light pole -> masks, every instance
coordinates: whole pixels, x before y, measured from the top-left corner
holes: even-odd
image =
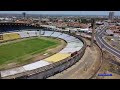
[[[41,29],[39,29],[39,38],[41,34]],[[39,27],[40,25],[40,16],[39,18]]]
[[[92,26],[92,30],[91,43],[91,47],[93,47],[94,40],[95,32],[95,19],[92,19],[91,26]]]
[[[26,18],[26,13],[24,12],[22,14],[23,16],[24,22]]]

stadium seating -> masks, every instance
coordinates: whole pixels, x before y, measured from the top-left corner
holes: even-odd
[[[44,35],[44,32],[46,32],[42,30],[40,31],[36,31],[37,36],[42,35]]]
[[[0,42],[3,42],[5,40],[0,40]]]
[[[41,36],[50,36],[55,32],[51,31],[45,31],[45,34]]]
[[[37,31],[35,32],[36,36],[39,36],[39,33],[41,32]]]
[[[58,53],[70,54],[76,52],[74,51],[78,51],[83,47],[79,47],[75,48],[65,48]]]
[[[17,67],[19,68],[15,68],[7,70],[1,71],[1,77],[4,77],[17,74],[20,73],[26,72],[26,70],[22,67]]]
[[[41,31],[41,35],[44,35],[45,31]]]
[[[60,61],[66,58],[70,57],[71,54],[59,53],[55,54],[54,55],[49,57],[44,60],[51,63],[52,63]]]
[[[74,42],[78,42],[79,44],[80,40],[76,38],[77,39],[67,40],[67,43]]]
[[[65,39],[67,37],[69,37],[69,35],[65,34],[60,34],[62,35],[58,36],[58,38]]]
[[[3,34],[3,39],[4,41],[9,40],[19,39],[20,37],[21,36],[17,33],[5,33],[7,34]]]
[[[34,36],[38,36],[36,34],[36,31],[28,31],[28,35],[29,33],[30,37]]]
[[[71,42],[69,41],[74,41],[76,38],[70,36],[65,38],[64,39],[64,40],[68,41]]]
[[[52,37],[57,37],[63,33],[58,32],[54,32],[51,36]]]
[[[35,36],[39,36],[39,33],[41,33],[41,36],[48,36],[55,37],[65,40],[67,43],[66,47],[60,51],[60,52],[53,55],[47,58],[33,63],[26,65],[16,68],[7,70],[1,71],[1,77],[3,77],[16,74],[32,70],[48,65],[49,65],[56,62],[60,61],[67,58],[70,58],[72,54],[78,51],[83,47],[83,43],[77,38],[69,35],[68,34],[64,34],[59,32],[49,31],[44,31],[46,32],[42,31],[41,32],[37,31],[22,31],[20,32],[11,33],[7,34],[9,33],[3,35],[3,40],[10,40],[14,39],[23,38]],[[1,39],[0,41],[2,41]]]
[[[21,31],[23,32],[18,32],[19,35],[20,33],[21,38],[24,38],[29,37],[28,33],[25,31]]]
[[[45,66],[50,64],[51,63],[41,60],[39,61],[38,61],[34,63],[23,66],[24,69],[27,70],[32,70]]]
[[[21,36],[17,33],[12,33],[10,34],[11,40],[14,39],[19,39],[20,37]]]
[[[68,43],[66,47],[69,48],[73,48],[74,46],[74,48],[78,47],[82,47],[83,45],[83,43],[81,42],[79,43],[73,42],[69,43]]]
[[[11,34],[7,33],[9,34],[3,34],[3,39],[4,41],[9,40],[10,40],[10,36],[9,35]]]
[[[25,65],[21,67],[15,68],[8,70],[1,71],[1,76],[3,77],[16,74],[21,73],[32,70],[45,66],[50,64],[51,63],[41,60],[39,61],[37,61],[37,62],[26,65]]]

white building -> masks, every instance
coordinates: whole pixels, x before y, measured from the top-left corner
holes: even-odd
[[[85,29],[81,28],[77,28],[78,31],[88,32],[89,30],[89,28],[83,28]]]

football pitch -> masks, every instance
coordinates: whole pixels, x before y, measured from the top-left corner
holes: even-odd
[[[40,37],[42,38],[29,38],[21,40],[14,42],[12,42],[0,45],[0,70],[5,64],[14,63],[23,63],[30,59],[30,57],[31,57],[36,54],[45,52],[47,50],[58,46],[59,44],[60,46],[60,41],[56,39],[44,37]]]

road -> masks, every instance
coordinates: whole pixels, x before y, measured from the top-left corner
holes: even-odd
[[[103,34],[107,28],[108,24],[106,22],[105,24],[101,31],[97,32],[95,36],[96,41],[101,48],[104,49],[105,49],[116,56],[120,58],[120,51],[112,47],[105,42],[102,37]],[[97,31],[98,31],[98,30],[97,29]]]

